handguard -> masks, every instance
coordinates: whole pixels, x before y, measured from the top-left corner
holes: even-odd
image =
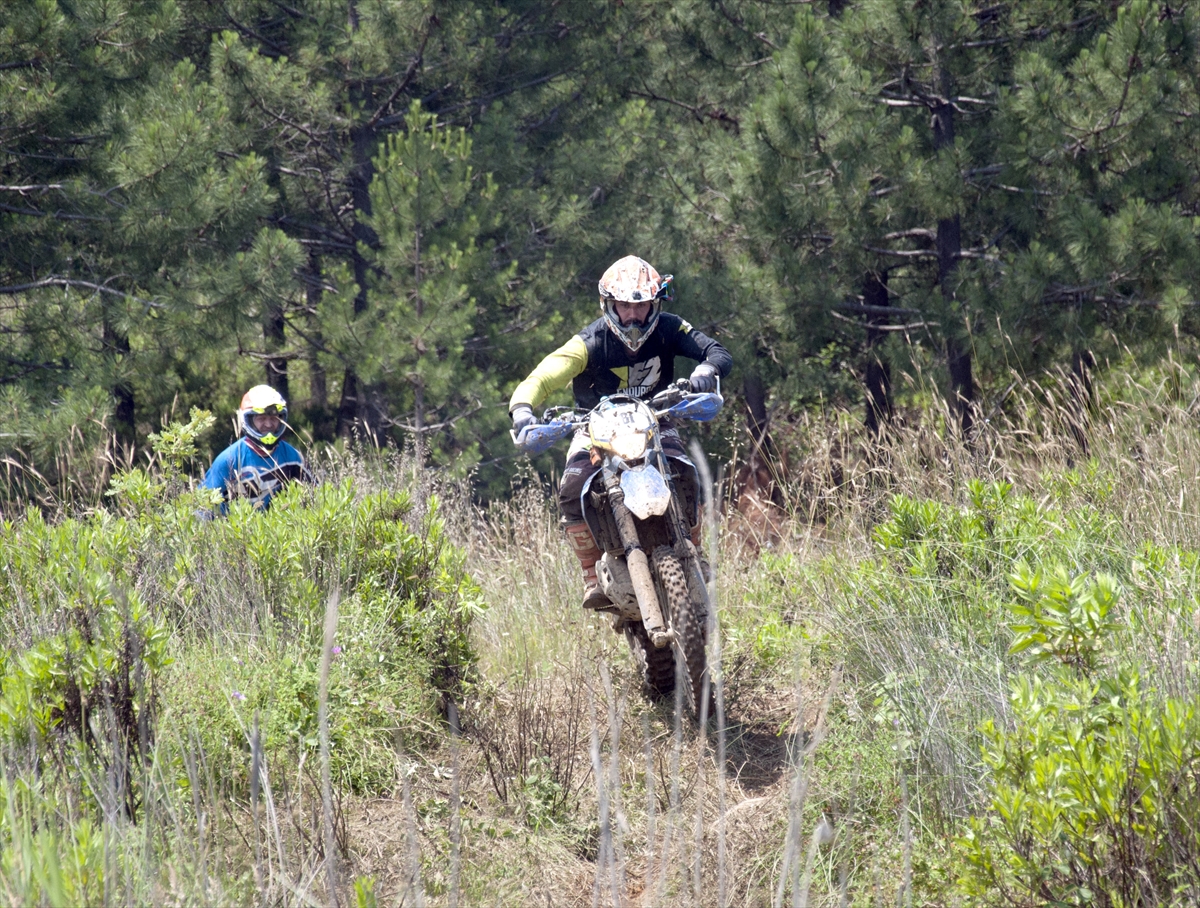
[[[509,431],[515,445],[525,453],[532,456],[544,452],[561,440],[571,435],[575,428],[575,423],[567,421],[554,421],[547,423],[527,425],[519,434],[511,430]]]
[[[666,415],[670,417],[705,422],[712,420],[721,411],[724,401],[720,393],[706,392],[704,393],[692,393],[666,411]]]

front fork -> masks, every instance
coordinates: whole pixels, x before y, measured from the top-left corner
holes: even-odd
[[[626,506],[618,475],[606,463],[602,468],[602,477],[607,493],[608,503],[616,524],[644,626],[651,643],[658,648],[668,646],[672,639],[672,633],[665,623],[650,570],[647,556],[640,542],[632,514]]]
[[[674,480],[674,476],[668,458],[659,451],[660,469],[671,485],[672,493],[668,514],[674,537],[673,547],[675,554],[688,573],[689,589],[693,597],[704,610],[706,616],[710,611],[710,601],[707,583],[701,570],[699,552],[691,537],[692,525],[684,511]]]

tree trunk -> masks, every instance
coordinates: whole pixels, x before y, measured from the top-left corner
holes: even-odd
[[[886,323],[886,316],[873,314],[868,317],[867,342],[867,357],[865,373],[866,409],[865,423],[868,430],[877,437],[885,423],[890,422],[893,412],[892,394],[889,365],[880,358],[877,348],[886,336],[886,332],[877,329],[873,326]],[[889,307],[889,296],[887,286],[887,270],[867,274],[864,279],[863,291],[864,303],[871,307]]]
[[[352,367],[347,367],[343,376],[341,397],[337,414],[336,433],[338,437],[349,439],[353,437],[359,426],[357,415],[359,411],[359,385],[357,375]]]
[[[769,417],[765,404],[765,388],[761,375],[757,369],[752,368],[746,372],[743,384],[743,392],[745,396],[748,411],[747,424],[753,446],[760,449],[767,437]]]
[[[131,455],[136,443],[135,399],[132,386],[125,378],[118,377],[114,380],[111,391],[114,404],[113,423],[113,432],[119,448]],[[121,368],[121,361],[129,357],[130,347],[128,336],[117,328],[112,314],[106,304],[102,311],[102,343],[114,371],[119,375]]]
[[[424,314],[424,303],[421,290],[422,270],[422,250],[421,246],[422,228],[421,193],[422,183],[419,171],[415,193],[414,266],[414,306],[417,323],[421,324]],[[413,377],[414,393],[415,456],[418,466],[423,466],[425,461],[425,405],[423,380],[418,370]]]
[[[971,351],[957,339],[951,338],[946,342],[948,372],[955,395],[955,405],[959,415],[961,432],[965,440],[973,428],[974,388],[973,384]]]
[[[955,334],[956,326],[952,325],[947,335],[946,346],[947,365],[961,430],[964,440],[968,437],[973,425],[974,389],[970,348],[963,339]],[[956,293],[954,277],[961,255],[961,218],[957,215],[938,220],[936,244],[938,263],[938,285],[948,312],[952,312]],[[936,104],[931,108],[935,149],[953,146],[955,134],[954,109],[950,102]],[[940,78],[943,96],[949,98],[953,96],[953,83],[948,73],[943,69]]]
[[[264,344],[269,355],[265,362],[266,383],[278,391],[285,401],[290,398],[287,356],[270,356],[281,352],[285,344],[285,320],[282,304],[275,304],[268,308],[263,326]]]
[[[756,494],[773,504],[782,506],[784,497],[777,481],[778,461],[769,432],[769,414],[766,407],[766,388],[758,368],[751,367],[746,373],[743,382],[743,391],[747,406],[747,426],[752,442],[750,456],[735,478],[734,491],[739,496],[751,486]],[[748,481],[749,476],[757,477],[753,482]]]
[[[312,426],[313,438],[318,441],[332,441],[334,437],[333,416],[329,410],[327,374],[319,355],[323,342],[319,319],[323,288],[321,260],[316,254],[310,254],[305,280],[306,284],[306,321],[308,332],[308,340],[306,356],[309,370],[309,397],[307,413]]]
[[[376,134],[374,126],[361,123],[350,129],[351,148],[353,164],[349,174],[351,198],[354,210],[352,233],[355,240],[352,262],[357,288],[353,309],[355,316],[361,316],[369,307],[369,263],[362,252],[362,247],[373,248],[378,245],[378,236],[363,220],[373,212],[369,190],[374,175],[373,154]],[[336,430],[340,437],[349,437],[357,427],[377,444],[381,443],[379,409],[368,389],[360,379],[353,365],[349,365],[345,372]],[[350,106],[356,117],[369,110],[371,87],[358,81],[348,86]],[[352,32],[359,29],[359,21],[356,3],[351,2],[348,6],[348,24]]]
[[[373,128],[357,127],[351,132],[355,165],[351,173],[351,193],[356,215],[352,231],[357,244],[351,256],[357,288],[353,309],[355,316],[363,315],[369,309],[369,290],[368,285],[369,263],[362,252],[362,245],[370,248],[377,245],[378,239],[374,231],[362,221],[362,216],[369,216],[372,210],[369,189],[374,172],[371,156],[375,133]],[[359,379],[352,364],[347,367],[343,382],[343,391],[338,413],[337,434],[342,437],[349,437],[356,425],[376,443],[381,443],[379,408],[372,404],[367,388]]]

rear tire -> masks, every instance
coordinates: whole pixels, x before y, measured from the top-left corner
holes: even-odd
[[[707,632],[707,614],[703,602],[695,601],[690,594],[688,581],[682,565],[670,546],[659,546],[654,551],[651,558],[661,603],[665,602],[668,622],[674,634],[673,648],[684,669],[680,674],[685,684],[685,698],[698,722],[701,717],[704,692],[708,686],[708,705],[704,713],[710,720],[715,714],[712,686],[706,684],[708,674],[705,648]]]

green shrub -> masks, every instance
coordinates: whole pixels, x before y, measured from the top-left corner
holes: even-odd
[[[326,609],[332,597],[340,601],[337,647],[328,686],[333,778],[350,789],[380,791],[394,783],[397,744],[438,726],[441,698],[458,695],[475,662],[468,631],[482,604],[478,588],[466,573],[464,553],[449,539],[432,498],[417,513],[409,493],[389,488],[363,495],[351,480],[309,488],[295,483],[276,496],[268,513],[234,501],[226,519],[202,520],[210,493],[190,489],[183,470],[211,416],[194,411],[190,423],[172,425],[157,436],[155,466],[114,476],[109,493],[117,512],[99,510],[85,517],[51,522],[35,510],[3,524],[0,534],[0,599],[7,644],[0,656],[0,744],[31,744],[36,755],[78,741],[107,763],[118,760],[110,742],[118,741],[125,767],[156,741],[156,703],[161,699],[174,726],[192,730],[227,786],[246,787],[249,726],[257,713],[267,759],[294,763],[311,755],[316,746],[318,683]],[[136,804],[136,779],[124,786]]]
[[[1113,530],[1113,522],[1090,511],[1060,512],[1050,503],[1014,493],[1010,483],[971,480],[966,485],[967,503],[959,508],[931,500],[917,500],[904,495],[894,495],[889,504],[890,517],[874,529],[873,535],[886,559],[912,576],[963,579],[987,578],[1001,591],[1011,563],[1029,558],[1065,557],[1074,552],[1091,551],[1093,546],[1107,541]]]
[[[787,675],[794,671],[798,653],[809,636],[804,623],[804,605],[811,589],[810,580],[794,555],[763,552],[756,569],[744,578],[745,587],[740,594],[739,609],[724,612],[722,631],[727,666],[732,664],[753,666],[753,676],[738,677],[738,685],[745,686],[762,677],[777,674]]]
[[[1105,642],[1118,626],[1108,617],[1120,590],[1110,577],[1071,576],[1060,566],[1036,572],[1023,565],[1012,578],[1019,601],[1013,605],[1015,650],[1026,654],[1028,668],[1013,679],[1010,692],[1011,728],[985,722],[983,758],[990,772],[987,814],[973,819],[960,844],[969,869],[961,882],[965,893],[1009,905],[1114,905],[1195,904],[1200,891],[1194,868],[1200,856],[1200,720],[1194,698],[1182,699],[1156,691],[1129,658],[1104,660]]]
[[[247,792],[250,760],[250,739],[256,720],[263,754],[272,769],[294,774],[298,767],[306,767],[315,779],[319,771],[319,738],[318,719],[321,646],[262,639],[213,647],[193,646],[186,663],[176,665],[164,696],[164,715],[201,745],[214,777],[238,794]],[[391,791],[397,780],[398,745],[409,751],[424,747],[438,728],[438,692],[429,684],[429,664],[365,610],[360,600],[343,601],[328,687],[331,778],[340,790],[375,793]]]
[[[1128,571],[1128,561],[1120,562],[1121,547],[1111,544],[1116,531],[1113,519],[1054,495],[1041,498],[1016,492],[1009,483],[972,480],[964,485],[960,502],[945,502],[895,494],[890,500],[888,517],[872,530],[877,555],[851,566],[835,555],[808,569],[814,592],[834,604],[831,624],[814,640],[813,653],[828,662],[843,662],[863,695],[862,709],[886,715],[903,740],[914,742],[905,759],[920,785],[916,798],[926,812],[922,819],[948,832],[958,820],[974,811],[985,792],[978,766],[982,723],[1005,713],[1006,680],[1017,662],[1006,627],[1013,571],[1023,562],[1065,564],[1077,569]]]
[[[171,663],[168,628],[152,614],[135,592],[126,593],[91,559],[85,559],[57,590],[63,601],[53,623],[59,629],[37,640],[25,650],[5,650],[0,681],[0,743],[23,746],[16,752],[31,755],[35,763],[45,759],[61,770],[78,760],[76,746],[83,749],[82,757],[104,767],[129,816],[137,816],[140,797],[133,779],[135,767],[144,763],[154,742],[155,717],[163,672]],[[61,563],[47,572],[51,577],[64,575]]]
[[[1072,578],[1063,566],[1057,564],[1048,570],[1035,570],[1022,560],[1009,580],[1019,599],[1008,607],[1015,621],[1010,628],[1017,637],[1010,649],[1011,653],[1028,652],[1031,660],[1037,662],[1053,660],[1083,676],[1089,676],[1098,668],[1104,637],[1119,626],[1108,618],[1119,594],[1115,579],[1105,573],[1093,578],[1083,575]]]

